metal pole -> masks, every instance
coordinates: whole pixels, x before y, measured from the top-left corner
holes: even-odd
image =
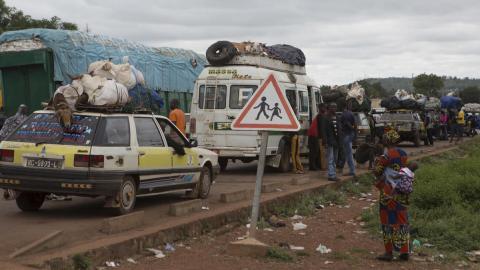
[[[261,131],[261,145],[256,177],[256,183],[254,195],[252,205],[252,211],[250,227],[249,232],[249,238],[255,238],[257,222],[259,217],[259,212],[260,200],[261,194],[262,182],[264,171],[266,157],[266,153],[268,141],[268,131]]]

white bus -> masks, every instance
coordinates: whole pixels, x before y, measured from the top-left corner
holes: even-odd
[[[235,131],[230,128],[231,123],[237,116],[247,101],[262,84],[269,74],[274,73],[282,89],[285,93],[292,107],[297,113],[297,118],[301,124],[300,141],[301,153],[308,153],[307,132],[312,119],[317,113],[317,105],[322,102],[319,86],[306,74],[305,67],[286,64],[281,61],[262,56],[237,55],[226,65],[207,66],[201,73],[196,81],[191,105],[190,128],[191,136],[197,140],[199,146],[216,152],[219,156],[220,169],[225,170],[229,161],[234,160],[239,160],[243,162],[248,162],[258,159],[261,139],[257,131]],[[282,171],[288,171],[290,166],[290,149],[289,134],[285,132],[270,132],[267,150],[267,165],[278,168]]]

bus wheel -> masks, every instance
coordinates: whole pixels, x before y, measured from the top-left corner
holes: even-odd
[[[226,158],[219,158],[218,161],[220,168],[220,169],[222,172],[226,170],[228,163],[228,159]]]
[[[286,146],[283,150],[282,153],[278,169],[279,169],[280,172],[289,172],[290,170],[290,147]]]

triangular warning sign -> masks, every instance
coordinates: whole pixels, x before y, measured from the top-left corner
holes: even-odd
[[[233,122],[231,126],[232,130],[260,130],[283,131],[297,131],[301,128],[293,110],[278,83],[274,75],[270,74],[261,87],[253,95],[248,101],[238,116]]]

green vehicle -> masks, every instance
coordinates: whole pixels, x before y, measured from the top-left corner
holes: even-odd
[[[388,111],[381,115],[378,123],[383,124],[386,128],[386,126],[390,126],[397,130],[401,138],[399,139],[402,141],[408,141],[414,143],[415,147],[419,147],[421,142],[426,139],[426,129],[422,120],[420,116],[417,112],[410,110],[397,110],[395,111]]]

